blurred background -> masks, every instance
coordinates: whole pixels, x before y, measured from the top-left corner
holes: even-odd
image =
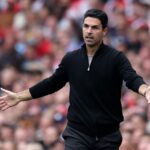
[[[21,91],[30,87],[41,80],[51,75],[57,67],[63,56],[69,51],[79,48],[83,41],[81,31],[83,15],[88,8],[97,8],[106,11],[109,17],[108,34],[104,41],[108,44],[120,51],[124,52],[139,75],[143,76],[146,82],[150,84],[150,0],[0,0],[0,86],[9,90],[16,92]],[[65,127],[67,120],[66,121],[67,109],[69,104],[68,99],[69,85],[67,84],[63,89],[51,95],[35,100],[20,103],[19,105],[9,109],[4,112],[0,112],[0,150],[64,150],[64,145],[61,136],[61,134]],[[121,130],[123,137],[123,141],[120,150],[150,150],[150,108],[143,97],[127,89],[124,83],[122,91],[122,104],[125,121],[121,125]]]

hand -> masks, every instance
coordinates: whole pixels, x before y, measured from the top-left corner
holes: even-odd
[[[0,97],[0,110],[4,110],[3,111],[9,108],[10,107],[17,105],[19,103],[19,99],[17,98],[17,94],[13,92],[6,90],[2,88],[1,89],[5,94],[5,95]]]
[[[147,99],[148,103],[150,103],[150,85],[149,85],[146,90],[145,98]]]

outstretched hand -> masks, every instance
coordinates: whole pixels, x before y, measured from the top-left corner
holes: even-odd
[[[145,98],[147,99],[148,103],[150,103],[150,85],[149,85],[146,90]]]
[[[0,97],[0,110],[4,110],[3,111],[9,108],[10,107],[17,105],[19,103],[19,99],[17,98],[17,94],[15,93],[2,88],[1,89],[5,94],[5,95]]]

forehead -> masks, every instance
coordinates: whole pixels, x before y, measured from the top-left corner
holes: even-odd
[[[97,18],[90,17],[86,17],[84,20],[83,24],[87,24],[92,26],[95,25],[93,26],[98,25],[102,25],[100,20]]]

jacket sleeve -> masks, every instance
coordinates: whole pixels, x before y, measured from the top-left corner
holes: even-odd
[[[65,85],[68,80],[65,64],[66,58],[66,57],[65,55],[58,67],[53,74],[53,75],[41,81],[35,85],[30,88],[29,89],[29,90],[31,94],[32,98],[38,98],[44,96],[45,96],[54,92],[55,92],[60,89]]]
[[[134,69],[132,67],[129,61],[126,57],[122,52],[119,52],[117,56],[117,69],[119,73],[119,74],[124,81],[126,82],[126,86],[130,89],[136,92],[138,92],[139,88],[142,84],[146,84],[145,83],[142,77],[138,75]]]

